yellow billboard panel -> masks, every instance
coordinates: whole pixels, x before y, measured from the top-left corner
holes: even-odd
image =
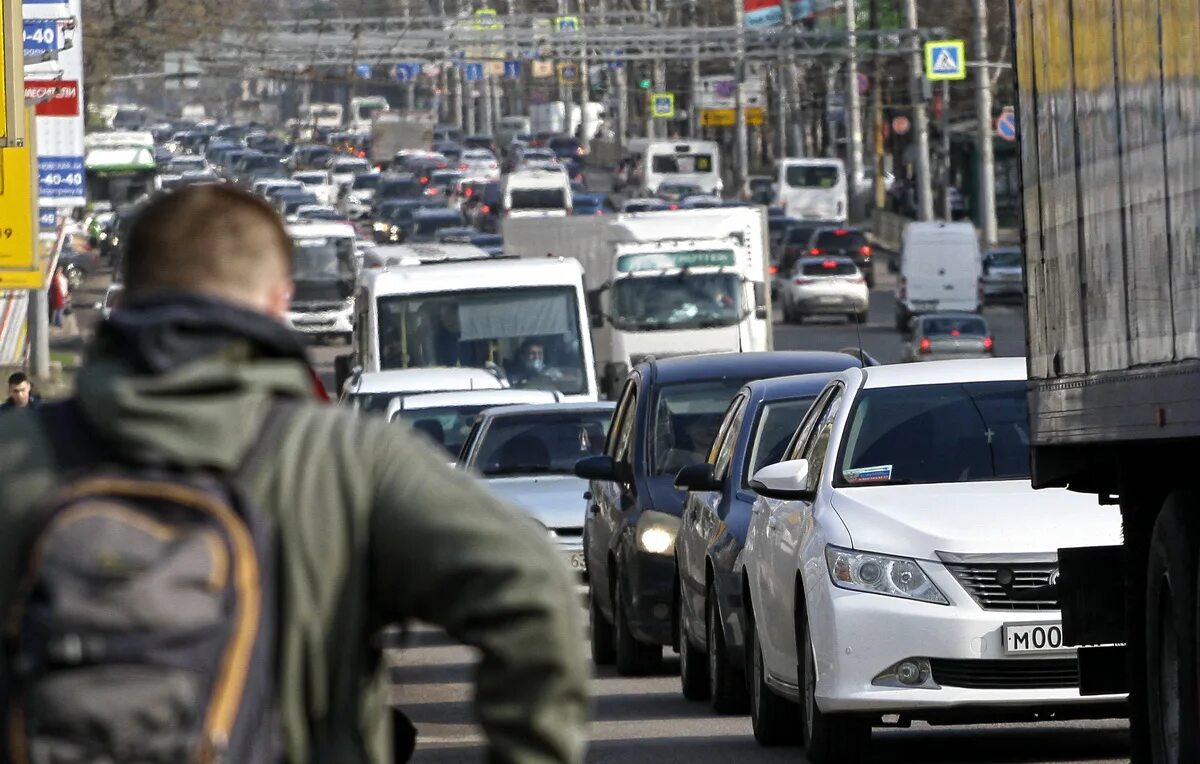
[[[34,213],[31,147],[0,148],[0,288],[40,288],[42,284],[42,272],[35,253],[34,240],[36,221]]]

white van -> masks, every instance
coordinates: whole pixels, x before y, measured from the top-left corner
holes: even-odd
[[[652,142],[646,148],[642,174],[641,187],[643,195],[653,196],[657,194],[660,186],[666,182],[689,184],[699,187],[703,193],[720,196],[723,188],[720,170],[720,149],[717,143],[710,141],[693,141],[689,142]]]
[[[775,193],[775,205],[781,207],[787,216],[803,220],[818,220],[844,223],[848,217],[847,177],[843,160],[830,158],[783,158],[776,163]]]
[[[505,180],[503,204],[506,217],[564,217],[571,213],[573,205],[571,185],[567,174],[564,170],[547,168],[524,170],[512,173]]]
[[[971,223],[912,222],[904,229],[896,297],[896,327],[902,332],[907,331],[913,316],[940,311],[979,312],[982,306],[980,283],[982,272],[982,258],[975,229]]]

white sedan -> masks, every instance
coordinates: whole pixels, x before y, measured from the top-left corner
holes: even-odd
[[[1057,551],[1064,547],[1120,544],[1121,530],[1118,509],[1097,505],[1095,498],[1059,489],[1031,489],[1025,361],[1016,358],[857,368],[841,373],[814,402],[780,462],[758,470],[750,484],[757,493],[743,558],[752,717],[755,736],[763,744],[781,743],[801,731],[812,763],[858,761],[883,715],[950,723],[993,719],[1098,718],[1124,716],[1123,695],[1080,696],[1077,652],[1064,644],[1057,594]]]
[[[466,177],[492,179],[498,179],[501,174],[499,163],[491,151],[484,150],[465,150],[460,157],[459,169]]]
[[[783,282],[780,297],[784,321],[798,324],[808,317],[822,315],[844,315],[851,321],[867,322],[870,292],[863,274],[852,259],[844,257],[801,257],[796,260],[793,271]]]

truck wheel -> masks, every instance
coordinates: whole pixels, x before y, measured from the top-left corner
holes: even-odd
[[[720,620],[715,589],[710,585],[706,600],[706,622],[708,650],[708,680],[712,707],[719,714],[741,714],[746,712],[749,702],[744,673],[736,668],[729,659],[723,628]]]
[[[613,600],[615,655],[615,660],[618,673],[622,676],[640,676],[650,674],[658,668],[662,660],[662,646],[644,643],[637,639],[628,622],[627,605],[619,572]]]
[[[797,628],[800,633],[799,646],[799,682],[802,699],[803,736],[807,759],[813,764],[839,764],[863,761],[870,746],[871,727],[866,720],[842,715],[823,713],[817,705],[815,698],[815,655],[808,626],[808,619],[803,611],[797,614]]]
[[[796,705],[776,694],[766,683],[764,661],[753,617],[747,617],[746,647],[749,652],[750,665],[749,686],[750,712],[754,737],[762,747],[772,747],[797,744],[801,740]]]
[[[683,611],[682,590],[679,595],[679,612],[676,619],[676,635],[680,659],[680,673],[682,693],[687,700],[700,701],[709,699],[709,690],[707,668],[707,656],[703,655],[692,646]]]
[[[1191,508],[1180,497],[1172,496],[1157,517],[1152,533],[1147,564],[1145,633],[1146,651],[1147,706],[1149,710],[1151,751],[1155,764],[1178,764],[1195,761],[1200,757],[1200,734],[1197,730],[1197,666],[1195,621],[1197,610],[1197,544],[1200,540],[1200,524]]]
[[[593,663],[598,666],[610,666],[615,662],[616,656],[613,626],[600,610],[593,591],[589,597],[590,644]]]

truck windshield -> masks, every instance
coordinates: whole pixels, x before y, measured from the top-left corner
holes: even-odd
[[[685,270],[673,275],[640,276],[618,279],[613,286],[613,326],[623,330],[657,330],[724,327],[736,325],[743,318],[742,279],[735,273],[690,273]]]
[[[697,174],[710,173],[714,171],[713,158],[711,154],[705,153],[690,154],[657,155],[652,158],[652,172],[659,174]]]
[[[950,483],[1010,479],[1027,479],[1030,475],[1030,440],[1026,384],[1023,380],[867,389],[855,405],[834,482],[840,487],[904,483]]]
[[[316,280],[323,281],[352,279],[355,275],[354,268],[354,240],[348,237],[342,238],[314,237],[310,238],[300,237],[293,239],[294,247],[294,262],[293,275],[296,280]]]
[[[533,189],[510,189],[511,202],[510,207],[517,210],[528,209],[556,209],[560,210],[566,208],[565,194],[562,188],[537,188]]]
[[[380,357],[381,369],[439,367],[501,368],[514,388],[556,390],[564,394],[580,394],[588,392],[583,348],[588,339],[582,334],[576,290],[569,286],[553,287],[523,287],[409,295],[382,296],[378,300]]]
[[[808,165],[792,165],[787,167],[785,174],[785,180],[788,186],[795,188],[833,188],[837,182],[839,174],[839,168],[832,166]]]

